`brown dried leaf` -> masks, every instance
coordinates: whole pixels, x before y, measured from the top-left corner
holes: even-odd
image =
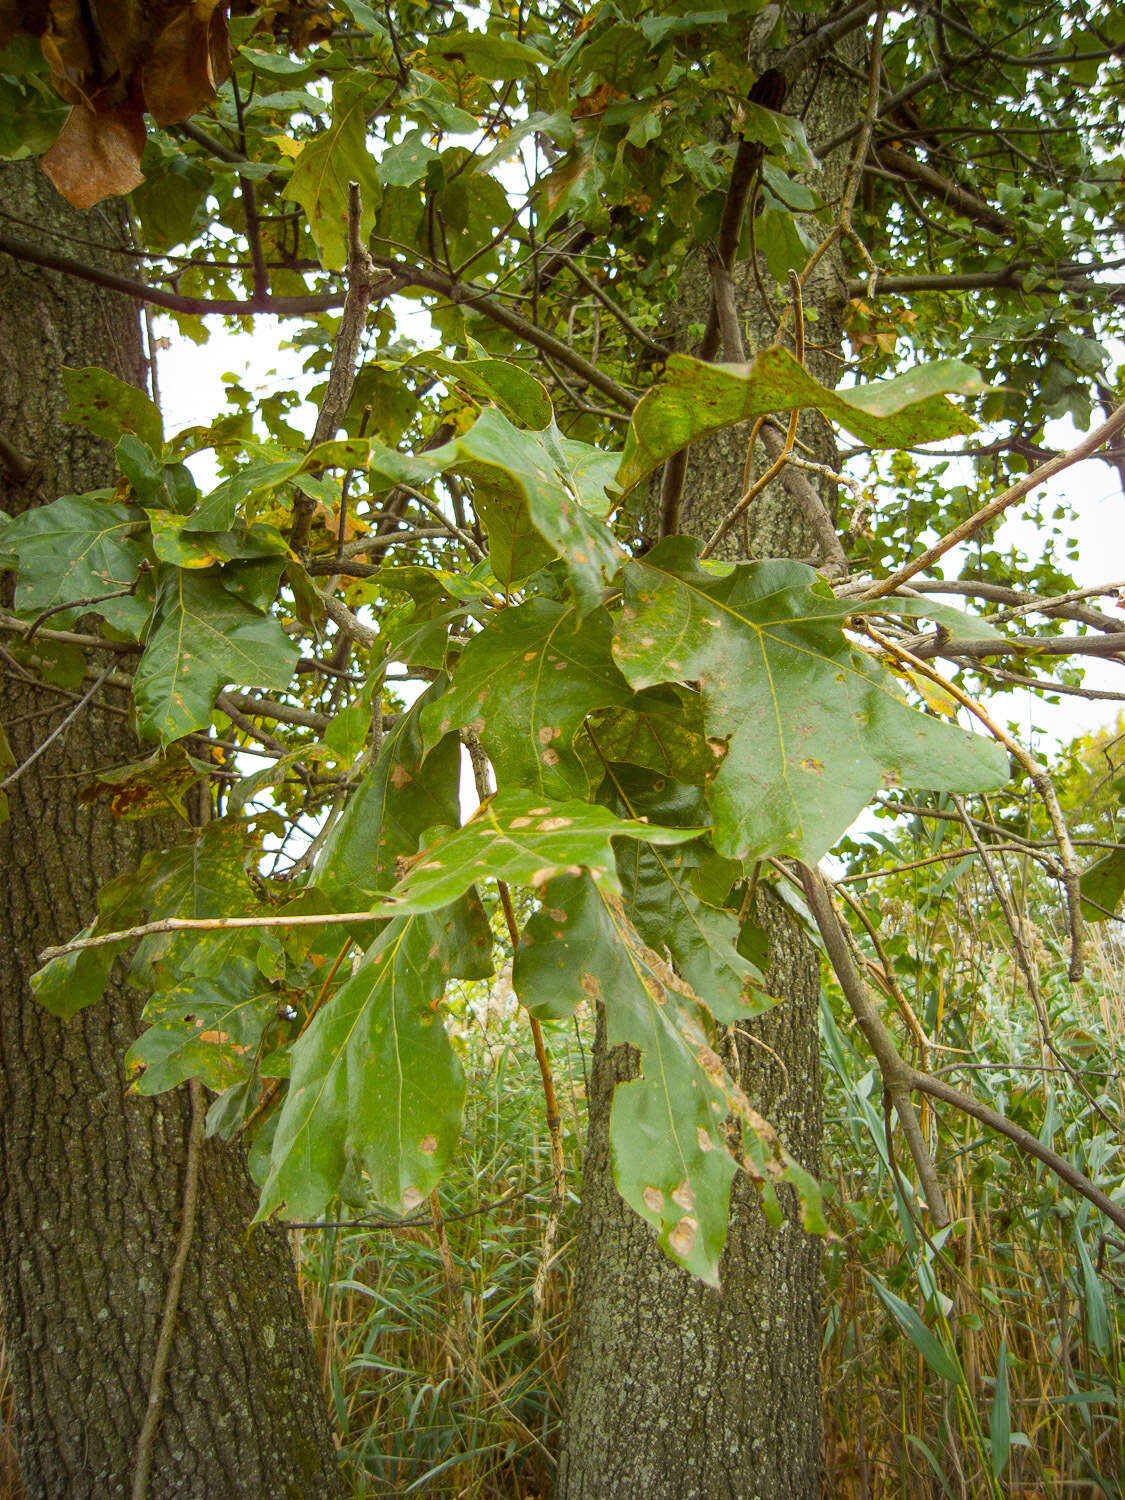
[[[110,195],[128,193],[144,180],[138,164],[146,141],[142,110],[135,102],[127,102],[96,113],[79,104],[73,108],[54,143],[42,159],[43,168],[58,191],[76,208],[88,208]]]
[[[215,97],[216,89],[230,73],[230,55],[225,13],[218,0],[196,0],[188,6],[179,5],[165,12],[166,24],[154,39],[141,71],[141,83],[146,107],[158,124],[166,125],[185,120]]]

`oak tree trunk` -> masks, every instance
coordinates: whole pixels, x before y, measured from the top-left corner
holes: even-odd
[[[621,1049],[608,1051],[599,1025],[589,1096],[589,1139],[584,1171],[575,1304],[556,1500],[814,1500],[820,1494],[819,1243],[801,1230],[792,1193],[784,1199],[785,1223],[772,1231],[748,1180],[736,1180],[718,1292],[695,1280],[662,1255],[649,1228],[622,1202],[612,1181],[608,1136],[613,1087],[629,1064]],[[757,915],[769,937],[769,988],[783,1003],[738,1033],[737,1072],[752,1105],[775,1125],[791,1153],[815,1175],[820,1169],[822,1106],[818,1037],[819,967],[815,949],[799,924],[776,899],[758,898]],[[735,427],[693,447],[683,492],[680,530],[707,539],[741,493],[749,430]],[[806,515],[775,480],[717,551],[725,558],[812,557],[817,549]],[[817,311],[807,364],[818,379],[835,384],[845,296],[840,257],[830,250],[805,287],[805,302]],[[810,139],[825,138],[857,116],[856,76],[829,63],[815,78],[792,89],[785,111],[804,116]],[[783,292],[772,310],[762,304],[759,281],[745,264],[733,276],[748,357],[772,341]],[[685,323],[706,323],[711,285],[703,255],[695,255],[680,278]],[[814,415],[802,418],[800,435],[820,462],[831,465],[836,453],[828,425]],[[849,163],[846,150],[824,162],[818,185],[828,202],[838,201]],[[852,69],[862,65],[862,42],[844,43]],[[834,514],[835,495],[819,480],[825,506]],[[815,239],[826,233],[824,224],[806,223]],[[754,469],[763,468],[759,444]]]
[[[0,832],[0,1293],[13,1401],[14,1442],[28,1500],[129,1495],[168,1276],[177,1240],[191,1112],[187,1088],[150,1100],[128,1092],[122,1056],[137,1032],[142,997],[115,981],[104,1000],[63,1024],[34,1003],[26,983],[42,947],[70,936],[91,918],[100,884],[136,863],[164,830],[80,807],[77,796],[94,771],[140,759],[128,695],[111,686],[10,786],[11,818]],[[289,1248],[280,1230],[247,1231],[256,1197],[239,1154],[211,1141],[203,1151],[198,1211],[180,1301],[148,1492],[152,1497],[335,1496],[343,1493]],[[0,506],[8,514],[115,481],[109,446],[60,420],[66,404],[59,367],[98,364],[140,385],[144,370],[136,310],[103,289],[0,258],[0,436],[35,467],[25,481],[12,460],[0,474]],[[121,271],[121,223],[114,212],[74,213],[31,163],[0,168],[6,210],[28,223],[26,234],[90,264]],[[0,657],[0,708],[18,764],[59,724],[77,697],[42,685]]]

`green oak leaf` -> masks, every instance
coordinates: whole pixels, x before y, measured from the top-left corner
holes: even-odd
[[[588,740],[578,747],[575,740],[589,712],[612,705],[628,705],[634,696],[611,655],[611,620],[600,607],[583,620],[574,607],[542,598],[497,613],[486,629],[471,638],[458,662],[449,691],[429,705],[423,719],[424,734],[431,744],[454,728],[471,727],[479,736],[501,780],[536,789],[544,796],[589,796],[592,782],[602,779],[600,765]]]
[[[156,405],[140,390],[99,367],[70,367],[63,365],[61,372],[63,385],[69,401],[64,420],[84,427],[115,446],[125,432],[135,433],[157,456],[162,451],[164,439],[162,418]]]
[[[289,685],[300,651],[286,636],[278,621],[235,596],[214,572],[191,572],[162,563],[158,571],[156,606],[146,645],[133,682],[141,734],[169,742],[208,724],[216,697],[226,684],[245,683],[264,689],[283,690]]]
[[[348,184],[355,180],[360,186],[362,210],[358,236],[363,244],[370,239],[381,194],[376,161],[366,141],[367,116],[381,87],[348,74],[338,76],[334,84],[330,128],[303,145],[284,196],[304,208],[308,226],[319,251],[324,270],[343,270],[348,259]]]
[[[958,360],[944,360],[914,369],[901,376],[845,390],[832,389],[815,380],[785,348],[767,348],[748,364],[708,364],[677,353],[668,358],[663,379],[644,396],[634,411],[616,483],[626,492],[642,481],[664,459],[705,434],[768,413],[812,406],[867,444],[885,448],[903,448],[976,430],[976,423],[947,399],[948,393],[972,395],[987,389],[976,370]]]
[[[30,987],[38,1002],[59,1019],[69,1019],[83,1009],[101,999],[109,980],[114,961],[125,943],[81,950],[54,958],[31,976]],[[93,935],[98,924],[95,920],[75,935],[81,940]]]
[[[193,838],[145,857],[133,878],[147,921],[163,917],[217,918],[244,912],[252,891],[246,868],[258,853],[257,843],[243,823],[233,818],[212,820]],[[155,933],[142,939],[131,961],[130,976],[142,989],[155,990],[185,978],[207,978],[217,974],[246,940],[244,929]]]
[[[659,828],[634,819],[620,819],[604,808],[579,801],[548,803],[526,791],[502,791],[481,805],[467,824],[429,845],[391,894],[386,914],[431,911],[448,904],[479,879],[500,879],[538,889],[558,873],[585,868],[597,883],[617,892],[619,885],[611,842],[614,837],[644,839],[659,845],[688,842],[700,830]]]
[[[668,851],[634,840],[619,847],[618,872],[623,886],[625,914],[648,946],[669,951],[678,971],[718,1020],[728,1025],[760,1014],[776,1003],[754,987],[763,979],[760,970],[735,950],[740,928],[736,912],[701,902],[690,880],[692,873],[714,856],[709,846],[702,840]]]
[[[515,957],[512,982],[523,1005],[540,1020],[568,1015],[582,997],[603,1002],[609,1046],[627,1044],[639,1050],[639,1076],[615,1088],[610,1125],[610,1142],[615,1182],[624,1200],[657,1230],[660,1245],[674,1259],[712,1285],[718,1285],[718,1263],[727,1232],[730,1186],[738,1165],[729,1147],[725,1122],[732,1112],[742,1116],[747,1132],[761,1125],[727,1075],[702,1026],[699,999],[663,959],[643,944],[613,894],[598,890],[586,876],[563,875],[551,881],[543,895],[543,908],[527,923]]]
[[[452,360],[434,352],[410,357],[406,364],[429,371],[459,385],[481,402],[494,403],[506,417],[528,428],[539,430],[547,427],[553,416],[552,402],[544,384],[522,366],[492,357]]]
[[[84,1008],[100,1000],[109,981],[114,962],[128,945],[125,941],[90,949],[83,949],[54,958],[30,976],[30,987],[37,1000],[52,1014],[66,1020]],[[145,910],[143,899],[143,878],[137,870],[117,877],[101,888],[98,897],[98,916],[76,936],[82,938],[127,927],[141,920]]]
[[[385,735],[380,752],[324,839],[314,866],[313,882],[338,910],[361,910],[370,905],[372,896],[389,890],[398,881],[398,861],[415,856],[423,835],[432,828],[456,829],[460,822],[459,794],[460,747],[456,735],[447,736],[427,754],[421,736],[421,719],[431,703],[440,702],[444,681],[434,684]]]
[[[736,950],[740,927],[737,913],[701,899],[698,871],[705,870],[718,858],[707,840],[697,839],[678,847],[664,848],[637,840],[620,840],[615,847],[625,915],[650,949],[669,954],[679,973],[716,1019],[728,1025],[761,1013],[775,1003],[761,992],[762,972]],[[707,819],[704,793],[699,789],[626,765],[614,768],[614,790],[622,805],[633,815],[665,826],[698,826]]]
[[[477,482],[482,518],[489,536],[492,567],[505,586],[518,581],[556,555],[561,556],[578,603],[586,611],[596,606],[609,579],[615,574],[625,555],[603,519],[611,505],[603,487],[612,467],[598,450],[563,437],[553,425],[538,433],[517,428],[495,407],[484,410],[470,429],[441,452],[445,467],[465,472]]]
[[[425,178],[431,163],[440,160],[441,153],[429,145],[427,138],[431,133],[428,129],[419,128],[409,132],[401,140],[387,147],[377,162],[376,171],[379,182],[386,187],[409,187]]]
[[[550,66],[551,60],[542,52],[509,36],[502,36],[495,33],[457,29],[446,33],[432,36],[427,41],[427,53],[450,62],[460,63],[471,73],[482,79],[509,81],[527,80],[538,66]]]
[[[375,1199],[396,1213],[416,1208],[442,1177],[459,1137],[465,1090],[463,1071],[443,1026],[440,1008],[451,964],[448,939],[438,918],[414,915],[388,923],[356,972],[330,999],[292,1048],[289,1090],[280,1111],[257,1220],[284,1206],[291,1218],[318,1216],[338,1192],[350,1167],[358,1163],[366,1170]]]
[[[184,803],[187,793],[210,769],[205,763],[194,759],[179,746],[174,746],[165,754],[156,752],[142,761],[102,770],[83,786],[78,799],[81,806],[87,807],[104,800],[112,816],[123,821],[134,821],[175,812],[187,820]]]
[[[880,787],[906,785],[966,793],[994,789],[1008,780],[1007,756],[994,742],[917,711],[903,698],[894,677],[872,657],[855,649],[842,631],[850,607],[821,588],[811,568],[790,561],[744,564],[719,577],[698,565],[696,541],[670,537],[625,570],[625,601],[614,650],[625,676],[638,688],[676,679],[699,682],[708,737],[728,743],[728,751],[709,788],[718,851],[733,858],[788,852],[814,863],[833,845]]]
[[[662,684],[634,694],[629,706],[595,712],[586,729],[602,760],[641,766],[701,786],[713,775],[726,752],[725,741],[709,742],[703,728],[702,695],[679,684]]]
[[[207,1087],[219,1092],[251,1076],[263,1032],[277,1016],[278,993],[249,958],[236,955],[209,979],[192,974],[150,996],[141,1017],[147,1028],[126,1053],[126,1069],[138,1094],[151,1095],[166,1091],[192,1077],[201,1079]]]
[[[2,527],[0,538],[4,550],[18,556],[19,572],[14,602],[17,613],[30,616],[71,603],[134,587],[146,554],[136,538],[144,527],[143,511],[88,496],[64,496],[45,506],[31,508]],[[139,631],[148,613],[148,604],[132,598],[121,598],[89,607],[92,612],[112,617],[115,624],[133,623]],[[123,614],[118,605],[133,605],[134,609]],[[54,619],[54,625],[69,623],[64,617]]]
[[[1086,920],[1092,922],[1103,922],[1111,920],[1125,894],[1125,847],[1113,850],[1087,867],[1081,876],[1082,913]]]

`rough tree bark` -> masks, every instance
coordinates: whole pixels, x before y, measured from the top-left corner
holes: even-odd
[[[78,794],[91,771],[141,758],[125,694],[111,687],[10,787],[11,820],[0,832],[0,1234],[0,1291],[14,1406],[14,1437],[27,1497],[108,1497],[129,1494],[168,1274],[178,1234],[191,1111],[187,1088],[153,1100],[128,1094],[122,1056],[136,1034],[141,997],[115,982],[106,1001],[61,1024],[34,1003],[26,983],[42,947],[71,935],[92,916],[99,885],[138,862],[157,832],[147,823],[122,823],[78,805]],[[152,1497],[335,1496],[343,1493],[290,1254],[280,1230],[246,1232],[256,1198],[238,1154],[211,1142],[203,1151],[198,1213],[186,1270],[148,1492]],[[109,447],[60,419],[66,403],[58,367],[97,364],[140,384],[144,370],[136,310],[102,290],[0,259],[0,436],[35,465],[29,480],[0,471],[0,508],[9,513],[115,481]],[[40,240],[117,270],[122,227],[109,212],[80,216],[66,205],[34,165],[0,168],[6,209],[31,224]],[[23,676],[8,658],[0,659],[0,707],[18,763],[59,723],[74,701]]]
[[[791,1196],[782,1228],[771,1231],[748,1181],[736,1182],[718,1293],[673,1265],[658,1249],[649,1228],[621,1201],[612,1180],[607,1128],[613,1089],[629,1062],[606,1050],[599,1025],[589,1100],[590,1127],[582,1190],[582,1210],[563,1440],[555,1500],[812,1500],[820,1494],[819,1242],[801,1231]],[[769,987],[784,1003],[738,1033],[739,1078],[752,1103],[775,1125],[792,1154],[814,1174],[820,1167],[822,1108],[818,1037],[819,966],[815,950],[800,926],[775,899],[758,901],[757,917],[770,937]],[[748,430],[736,427],[692,448],[679,528],[707,539],[741,493]],[[815,538],[803,513],[776,480],[726,538],[717,555],[733,559],[815,556]],[[817,315],[807,364],[819,379],[835,384],[845,296],[840,256],[830,250],[804,290]],[[812,83],[798,83],[785,108],[805,118],[810,139],[829,137],[861,111],[854,76],[828,62]],[[765,307],[749,266],[735,269],[734,282],[748,357],[773,339],[776,310]],[[686,266],[680,283],[686,322],[704,323],[710,303],[710,280],[701,254]],[[800,436],[821,463],[832,464],[836,450],[827,425],[814,415],[802,419]],[[849,163],[846,150],[824,162],[818,186],[829,203],[839,199]],[[847,41],[848,63],[862,65],[863,42]],[[824,502],[834,514],[834,496],[820,483]],[[814,237],[824,236],[826,226],[809,221]]]

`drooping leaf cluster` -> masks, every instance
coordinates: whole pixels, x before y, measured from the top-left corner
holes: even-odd
[[[1039,454],[1046,418],[1108,398],[1118,293],[1103,293],[1090,253],[1114,233],[1120,109],[1105,66],[1121,38],[1072,14],[889,18],[853,227],[880,274],[842,237],[852,267],[836,306],[856,356],[839,390],[819,382],[780,339],[739,364],[702,362],[679,296],[685,262],[720,233],[732,173],[752,146],[758,171],[738,242],[777,313],[841,210],[817,169],[864,138],[816,140],[784,101],[799,77],[857,71],[827,6],[785,16],[754,3],[705,12],[612,0],[580,16],[565,6],[489,11],[351,0],[313,49],[294,50],[259,12],[231,20],[232,76],[187,127],[150,130],[130,203],[157,297],[185,337],[204,337],[204,315],[292,314],[314,401],[323,402],[357,237],[377,279],[355,381],[330,440],[311,446],[299,428],[295,390],[260,396],[231,383],[229,407],[210,425],[168,437],[154,405],[97,371],[67,372],[72,419],[115,444],[121,478],[114,492],[55,498],[3,526],[0,550],[18,571],[10,637],[18,661],[72,688],[85,680],[84,644],[109,643],[154,756],[131,767],[93,767],[88,794],[122,816],[179,813],[183,840],[105,889],[91,936],[170,919],[250,918],[261,925],[159,933],[58,958],[38,976],[39,998],[64,1015],[96,1000],[117,957],[151,997],[132,1057],[143,1090],[200,1077],[216,1092],[211,1128],[252,1133],[266,1211],[319,1216],[334,1197],[368,1191],[400,1213],[430,1193],[456,1146],[464,1083],[443,1023],[443,995],[493,971],[495,881],[524,888],[535,907],[511,956],[516,994],[535,1017],[566,1018],[581,1001],[605,1005],[609,1039],[637,1049],[638,1077],[618,1090],[611,1132],[618,1186],[672,1255],[714,1280],[733,1172],[794,1183],[816,1225],[816,1192],[724,1066],[724,1029],[772,1003],[752,935],[755,891],[777,857],[820,858],[879,790],[989,791],[1007,778],[1007,756],[951,723],[937,690],[884,661],[858,629],[876,607],[834,590],[806,562],[711,563],[691,537],[653,535],[652,476],[686,444],[739,424],[815,406],[892,482],[847,534],[854,565],[881,573]],[[51,55],[16,37],[0,56],[6,154],[41,152],[59,125]],[[925,596],[881,601],[879,615],[938,627],[909,643],[929,654],[971,645],[1007,652],[1018,626],[989,627]],[[911,450],[978,437],[972,406],[1006,441],[944,476]],[[1065,54],[1104,104],[1096,130],[1071,128]],[[463,748],[495,776],[495,794],[463,820]],[[217,819],[192,828],[188,788],[210,785]],[[995,582],[1004,560],[981,543],[966,576]],[[308,542],[288,546],[294,504],[313,507]],[[1030,581],[1060,594],[1069,580],[1049,558]]]

